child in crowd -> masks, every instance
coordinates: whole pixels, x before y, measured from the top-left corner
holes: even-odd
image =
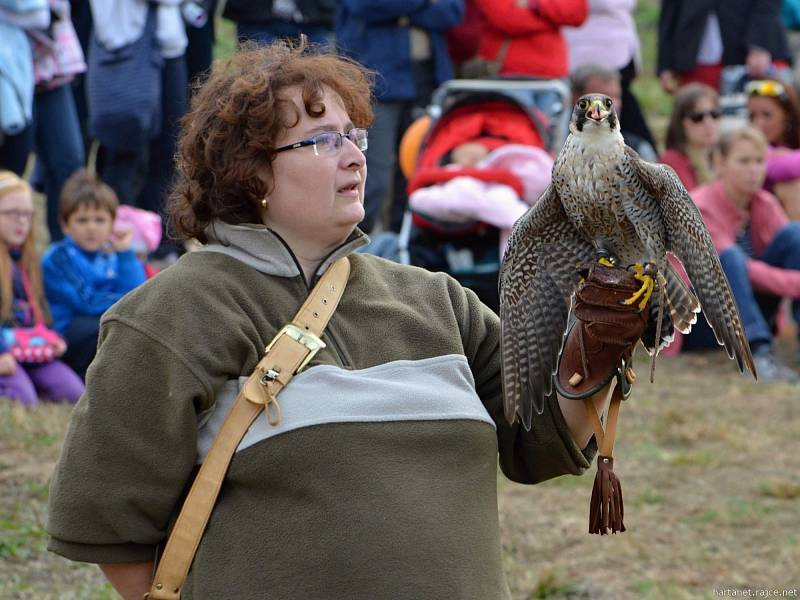
[[[494,226],[500,230],[499,243],[499,256],[503,255],[514,223],[533,205],[550,182],[553,160],[542,148],[519,144],[506,144],[492,150],[479,142],[467,142],[455,147],[450,154],[450,163],[445,166],[438,183],[412,189],[409,199],[409,206],[416,211],[445,222],[462,223],[479,220]]]
[[[65,337],[69,348],[63,359],[83,377],[95,353],[101,314],[125,294],[145,281],[145,269],[131,248],[133,237],[132,227],[114,230],[113,226],[118,206],[118,199],[112,189],[83,168],[68,179],[62,191],[59,207],[59,217],[65,238],[49,247],[42,260],[46,294],[52,310],[55,329]]]
[[[0,171],[0,319],[3,323],[0,338],[0,395],[18,401],[27,406],[37,405],[39,396],[58,401],[77,402],[84,389],[81,379],[58,358],[64,354],[66,347],[65,341],[46,326],[48,308],[44,297],[41,273],[36,252],[33,222],[34,214],[31,188],[27,183],[10,171]]]
[[[789,221],[776,198],[762,188],[766,170],[767,142],[761,131],[749,126],[723,133],[715,159],[718,178],[714,183],[694,189],[692,196],[706,223],[737,302],[758,372],[759,380],[797,382],[800,378],[795,371],[781,362],[773,351],[773,338],[782,298],[792,300],[792,314],[796,323],[800,323],[800,223]],[[717,347],[714,336],[705,326],[705,320],[698,320],[688,338],[684,338],[684,347]]]

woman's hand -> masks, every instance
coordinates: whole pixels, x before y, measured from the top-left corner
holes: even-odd
[[[679,86],[678,80],[674,72],[669,70],[666,70],[659,73],[659,78],[661,85],[662,89],[666,92],[670,94],[674,94],[677,90]]]
[[[757,79],[767,77],[772,60],[771,54],[767,50],[757,47],[751,47],[748,52],[746,59],[746,66],[748,74],[752,79]]]
[[[800,220],[800,178],[787,181],[775,183],[773,191],[781,203],[789,219],[793,221]]]
[[[67,347],[66,343],[63,339],[59,339],[58,341],[53,343],[53,349],[55,357],[61,357],[65,352]]]
[[[130,226],[125,228],[120,228],[113,231],[110,237],[110,242],[112,247],[115,252],[122,252],[130,249],[133,239],[133,230]]]
[[[149,591],[154,571],[154,562],[148,562],[109,564],[98,564],[100,569],[120,596],[126,600],[141,600],[145,594]]]
[[[0,354],[0,376],[7,376],[15,374],[17,366],[17,362],[13,356],[9,351],[4,353]]]

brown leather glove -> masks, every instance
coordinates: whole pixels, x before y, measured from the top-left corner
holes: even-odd
[[[632,352],[645,330],[650,313],[649,306],[640,311],[638,300],[629,306],[622,302],[633,295],[643,284],[634,277],[633,272],[617,267],[608,267],[597,264],[592,266],[583,282],[577,287],[573,313],[576,319],[570,323],[556,376],[556,388],[562,396],[572,399],[583,399],[596,393],[606,386],[621,368],[622,375],[629,364]]]

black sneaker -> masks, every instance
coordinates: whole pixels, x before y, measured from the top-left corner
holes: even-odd
[[[753,354],[753,361],[757,371],[759,381],[769,382],[800,383],[800,375],[795,371],[781,362],[770,346],[765,345],[757,348]]]

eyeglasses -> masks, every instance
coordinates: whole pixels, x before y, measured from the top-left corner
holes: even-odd
[[[31,221],[35,215],[35,211],[31,210],[11,209],[4,210],[0,210],[0,216],[12,219],[18,221],[24,220],[27,221]]]
[[[697,111],[689,113],[687,117],[690,121],[696,124],[701,123],[707,116],[714,120],[718,120],[721,116],[721,111],[718,109],[713,109],[706,111]]]
[[[767,80],[755,80],[747,83],[744,90],[747,95],[755,95],[779,98],[779,99],[784,100],[788,99],[786,91],[783,85],[777,81]]]
[[[274,149],[276,153],[295,149],[307,146],[313,146],[315,155],[320,156],[329,156],[338,155],[341,151],[343,144],[345,138],[349,139],[359,150],[366,151],[368,147],[368,133],[366,129],[360,128],[355,128],[346,133],[332,132],[325,132],[318,134],[311,138]]]

